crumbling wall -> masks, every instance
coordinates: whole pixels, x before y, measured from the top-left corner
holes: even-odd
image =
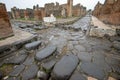
[[[5,4],[1,3],[0,4],[0,39],[3,38],[13,35],[13,33],[9,19],[5,6]]]

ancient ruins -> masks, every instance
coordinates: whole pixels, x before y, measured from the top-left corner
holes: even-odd
[[[67,4],[59,4],[57,1],[56,4],[52,3],[46,3],[43,8],[38,6],[40,5],[33,6],[33,9],[25,8],[27,9],[21,9],[14,7],[7,13],[5,3],[0,3],[0,80],[120,80],[120,0],[105,0],[105,4],[101,4],[99,1],[96,5],[93,11],[87,9],[80,4],[73,5],[73,0],[67,0]],[[54,17],[54,25],[49,21]],[[45,22],[50,22],[48,25],[42,24]]]
[[[45,7],[39,7],[39,5],[33,6],[33,9],[28,9],[30,8],[25,9],[21,9],[14,7],[11,9],[11,13],[8,14],[10,14],[10,18],[17,19],[25,18],[26,20],[31,19],[38,20],[42,20],[44,16],[45,18],[47,15],[47,17],[51,15],[52,14],[56,17],[65,17],[80,16],[84,16],[86,13],[86,8],[79,4],[73,6],[73,0],[68,0],[67,4],[61,4],[60,6],[58,2],[55,3],[57,4],[52,3],[48,3],[43,6]]]
[[[0,3],[0,39],[8,37],[13,35],[12,27],[11,26],[8,15],[7,16],[7,12],[6,9],[5,4]]]
[[[104,4],[101,4],[99,1],[98,3],[95,7],[95,10],[93,11],[93,15],[100,19],[102,21],[106,23],[117,25],[120,25],[120,0],[106,0]]]

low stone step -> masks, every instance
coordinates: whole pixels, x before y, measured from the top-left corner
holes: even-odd
[[[14,47],[15,45],[17,49],[19,49],[23,47],[23,45],[27,44],[25,43],[31,43],[29,42],[36,41],[37,40],[37,36],[33,35],[35,36],[32,36],[27,39],[15,42],[14,44],[13,42]]]
[[[39,61],[40,61],[48,57],[54,53],[56,51],[57,47],[54,45],[48,45],[47,47],[42,50],[37,52],[35,56],[35,59]]]
[[[25,49],[29,50],[33,50],[39,47],[39,44],[40,46],[42,42],[40,41],[34,41],[34,42],[26,44],[25,47]]]
[[[67,55],[63,56],[63,58],[57,63],[56,64],[51,74],[51,76],[52,80],[68,80],[71,75],[77,66],[79,62],[79,61],[78,57],[72,54]]]
[[[33,65],[28,66],[24,71],[21,76],[22,78],[22,80],[28,80],[33,79],[36,75],[37,77],[38,67],[36,64],[31,64]]]

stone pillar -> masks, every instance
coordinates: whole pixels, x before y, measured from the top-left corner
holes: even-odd
[[[72,17],[72,12],[73,4],[73,0],[68,0],[67,5],[67,11],[68,17]]]
[[[12,7],[14,8],[11,8],[11,11],[13,19],[16,19],[16,7]]]
[[[3,38],[5,38],[13,35],[12,27],[11,26],[7,12],[5,6],[5,4],[1,3],[0,4],[0,39]]]

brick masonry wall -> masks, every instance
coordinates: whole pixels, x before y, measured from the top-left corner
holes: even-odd
[[[13,35],[12,27],[11,26],[7,12],[5,6],[5,4],[0,3],[0,39],[3,38]]]

